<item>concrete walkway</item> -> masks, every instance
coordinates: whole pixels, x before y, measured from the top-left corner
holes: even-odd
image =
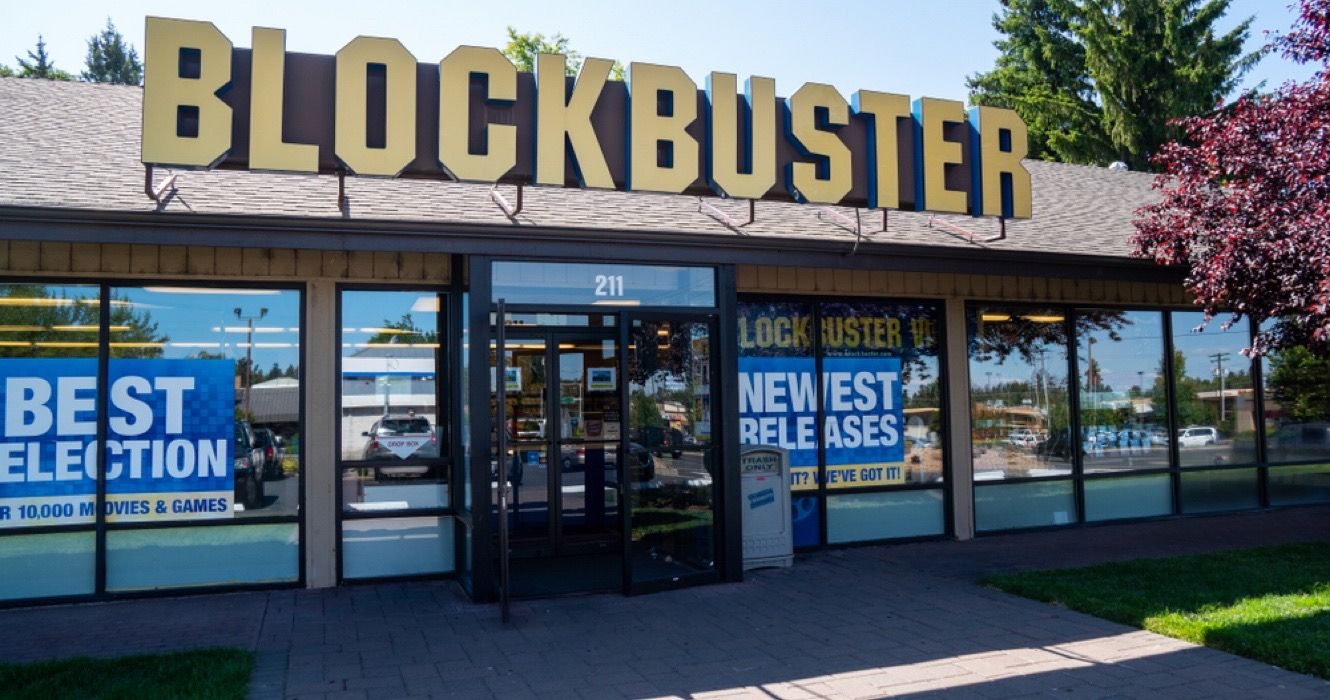
[[[1330,683],[977,586],[983,573],[1195,552],[1289,541],[1330,539],[1330,507],[991,537],[965,543],[945,542],[839,550],[800,557],[793,569],[751,572],[747,581],[630,598],[600,595],[516,603],[512,625],[500,625],[496,606],[470,604],[448,582],[357,586],[318,591],[281,591],[0,611],[0,659],[18,661],[83,654],[108,655],[218,645],[254,648],[259,652],[251,697],[349,698],[436,697],[571,698],[655,697],[862,698],[870,697],[1265,698],[1330,697]]]

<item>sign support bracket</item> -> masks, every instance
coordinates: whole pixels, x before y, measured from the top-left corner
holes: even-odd
[[[738,230],[755,222],[755,200],[748,199],[748,220],[743,222],[730,216],[713,205],[705,201],[703,197],[697,197],[698,212],[702,213],[740,234]]]
[[[523,208],[523,198],[524,184],[519,182],[516,186],[516,206],[514,206],[499,192],[497,183],[490,188],[489,193],[490,198],[511,221],[515,224],[519,223],[516,218],[521,212]]]
[[[153,201],[161,204],[164,198],[174,191],[178,174],[173,173],[166,178],[160,185],[154,187],[154,167],[151,165],[145,165],[145,181],[144,190],[147,197]]]

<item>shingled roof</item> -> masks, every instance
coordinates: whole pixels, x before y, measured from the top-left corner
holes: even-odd
[[[778,202],[758,202],[755,223],[736,231],[699,212],[696,197],[534,187],[525,188],[523,212],[512,221],[490,200],[489,186],[436,181],[347,178],[348,210],[339,210],[337,177],[224,171],[180,171],[174,195],[161,206],[144,195],[144,167],[139,160],[142,88],[0,77],[0,102],[6,113],[0,124],[0,205],[82,210],[265,215],[308,218],[414,221],[494,225],[496,235],[540,235],[541,229],[585,229],[674,232],[736,236],[853,240],[854,234],[819,214],[821,207]],[[879,249],[896,244],[1122,257],[1129,257],[1133,210],[1156,199],[1150,174],[1027,160],[1033,186],[1033,218],[1007,223],[1007,239],[983,244],[951,228],[930,223],[929,214],[891,211],[887,231],[866,236],[863,245]],[[996,220],[944,215],[937,218],[983,238],[998,231]],[[705,201],[741,220],[747,217],[746,203],[710,198]],[[865,232],[879,229],[879,214],[861,212]],[[515,187],[502,185],[499,189],[511,202]],[[835,208],[853,220],[855,209]],[[158,168],[158,182],[172,172]]]

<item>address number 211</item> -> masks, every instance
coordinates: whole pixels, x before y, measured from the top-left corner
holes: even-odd
[[[598,275],[594,277],[596,286],[594,294],[598,297],[624,297],[624,275]]]

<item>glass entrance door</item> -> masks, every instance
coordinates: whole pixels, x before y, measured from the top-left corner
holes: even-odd
[[[511,584],[514,595],[546,595],[580,591],[621,589],[623,578],[623,531],[621,479],[623,422],[620,346],[614,330],[558,330],[516,332],[505,344],[504,396],[509,447],[502,472],[513,488],[509,516],[512,558]]]
[[[622,428],[618,341],[610,338],[570,338],[557,344],[558,386],[556,396],[558,422],[553,436],[559,460],[559,506],[558,533],[562,552],[613,550],[617,554],[621,549],[622,520],[620,514],[619,459]]]
[[[715,411],[720,406],[713,403],[715,380],[712,364],[713,316],[633,316],[628,326],[627,384],[629,409],[629,451],[641,455],[641,472],[628,488],[630,592],[641,592],[717,578],[716,489]]]

